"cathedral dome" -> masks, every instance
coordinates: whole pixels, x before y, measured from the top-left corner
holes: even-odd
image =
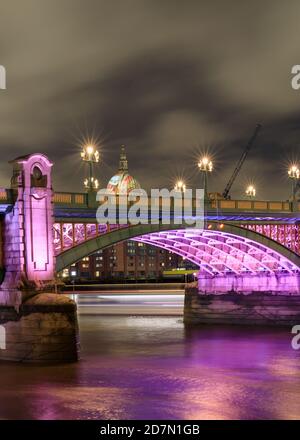
[[[121,149],[118,173],[111,178],[108,183],[107,188],[112,191],[116,194],[127,194],[131,191],[135,189],[140,189],[140,185],[136,179],[128,173],[128,163],[125,151],[125,147],[122,145]]]

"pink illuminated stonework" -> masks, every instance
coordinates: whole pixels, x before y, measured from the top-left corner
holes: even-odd
[[[24,210],[26,254],[25,265],[26,276],[28,280],[36,282],[53,280],[54,276],[53,244],[52,237],[53,212],[52,201],[52,183],[51,176],[52,164],[44,155],[31,155],[25,160],[17,161],[18,166],[22,168],[25,186],[23,196]]]
[[[38,290],[53,281],[55,264],[53,246],[53,217],[51,172],[52,164],[47,157],[41,154],[33,154],[18,158],[13,161],[13,176],[11,186],[15,200],[11,211],[5,216],[3,233],[4,251],[3,259],[6,272],[4,281],[1,286],[0,297],[0,303],[13,303],[20,302],[20,290],[34,287]]]

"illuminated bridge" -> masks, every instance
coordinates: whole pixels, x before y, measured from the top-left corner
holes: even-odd
[[[300,207],[298,202],[242,200],[223,200],[206,202],[202,217],[203,227],[190,227],[179,222],[176,209],[170,209],[170,221],[166,223],[159,206],[156,224],[142,224],[132,225],[119,216],[115,220],[97,224],[96,213],[99,207],[94,192],[83,193],[72,193],[52,192],[52,164],[47,157],[40,153],[17,158],[13,162],[13,174],[10,188],[0,190],[0,360],[47,360],[64,361],[77,360],[79,344],[76,305],[69,297],[55,294],[58,283],[56,273],[99,250],[128,239],[136,240],[175,252],[199,265],[198,284],[186,286],[185,293],[184,320],[185,324],[209,324],[298,325],[300,318]]]
[[[280,290],[290,289],[294,292],[298,290],[298,274],[300,262],[300,238],[299,207],[294,211],[295,206],[288,202],[244,201],[223,200],[211,202],[206,213],[205,230],[177,225],[173,218],[171,224],[143,225],[132,226],[119,224],[97,224],[95,220],[96,207],[89,207],[88,194],[78,194],[58,193],[54,195],[55,207],[54,243],[57,265],[59,271],[88,255],[124,240],[133,239],[160,247],[185,257],[199,266],[202,286],[208,289],[215,288],[212,284],[212,279],[216,282],[219,290],[221,285],[227,289],[232,275],[240,276],[239,289],[266,289],[275,290],[280,276],[284,284],[280,283]],[[260,276],[260,284],[255,277],[255,285],[251,281],[255,275]],[[208,279],[211,285],[204,284],[203,279]],[[226,283],[223,282],[226,274]]]
[[[52,163],[44,155],[29,155],[14,161],[14,170],[11,189],[0,189],[0,207],[2,214],[2,259],[1,264],[4,280],[2,287],[16,285],[24,280],[38,284],[49,283],[54,278],[54,274],[95,252],[124,240],[133,239],[172,251],[190,260],[199,266],[199,278],[202,289],[206,291],[256,290],[289,292],[294,294],[299,292],[300,248],[300,204],[282,201],[230,200],[211,200],[206,207],[204,229],[192,228],[177,224],[174,218],[166,226],[160,219],[157,224],[142,224],[134,226],[115,223],[98,224],[96,220],[97,203],[95,193],[68,193],[60,192],[52,193],[51,178]]]

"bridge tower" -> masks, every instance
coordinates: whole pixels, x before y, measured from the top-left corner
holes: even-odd
[[[55,284],[55,261],[53,247],[53,225],[52,182],[51,178],[52,164],[47,157],[42,154],[32,154],[12,160],[13,174],[11,182],[11,193],[12,205],[2,221],[2,233],[3,265],[5,269],[5,278],[0,287],[0,360],[23,361],[77,361],[79,345],[76,303],[65,296],[53,293],[53,288]]]
[[[53,164],[44,154],[32,154],[25,156],[19,157],[12,161],[13,167],[13,175],[11,181],[11,190],[14,203],[10,211],[5,216],[2,232],[3,242],[3,264],[5,268],[5,277],[0,289],[0,304],[19,306],[26,294],[46,290],[53,289],[55,275],[54,270],[55,266],[52,235],[53,223],[52,185],[51,173]]]

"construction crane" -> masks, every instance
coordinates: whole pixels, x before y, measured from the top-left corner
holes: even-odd
[[[228,199],[230,198],[229,193],[234,182],[252,146],[262,126],[258,123],[257,125],[254,132],[252,136],[248,142],[244,151],[240,158],[236,167],[224,190],[222,195],[224,199]]]

